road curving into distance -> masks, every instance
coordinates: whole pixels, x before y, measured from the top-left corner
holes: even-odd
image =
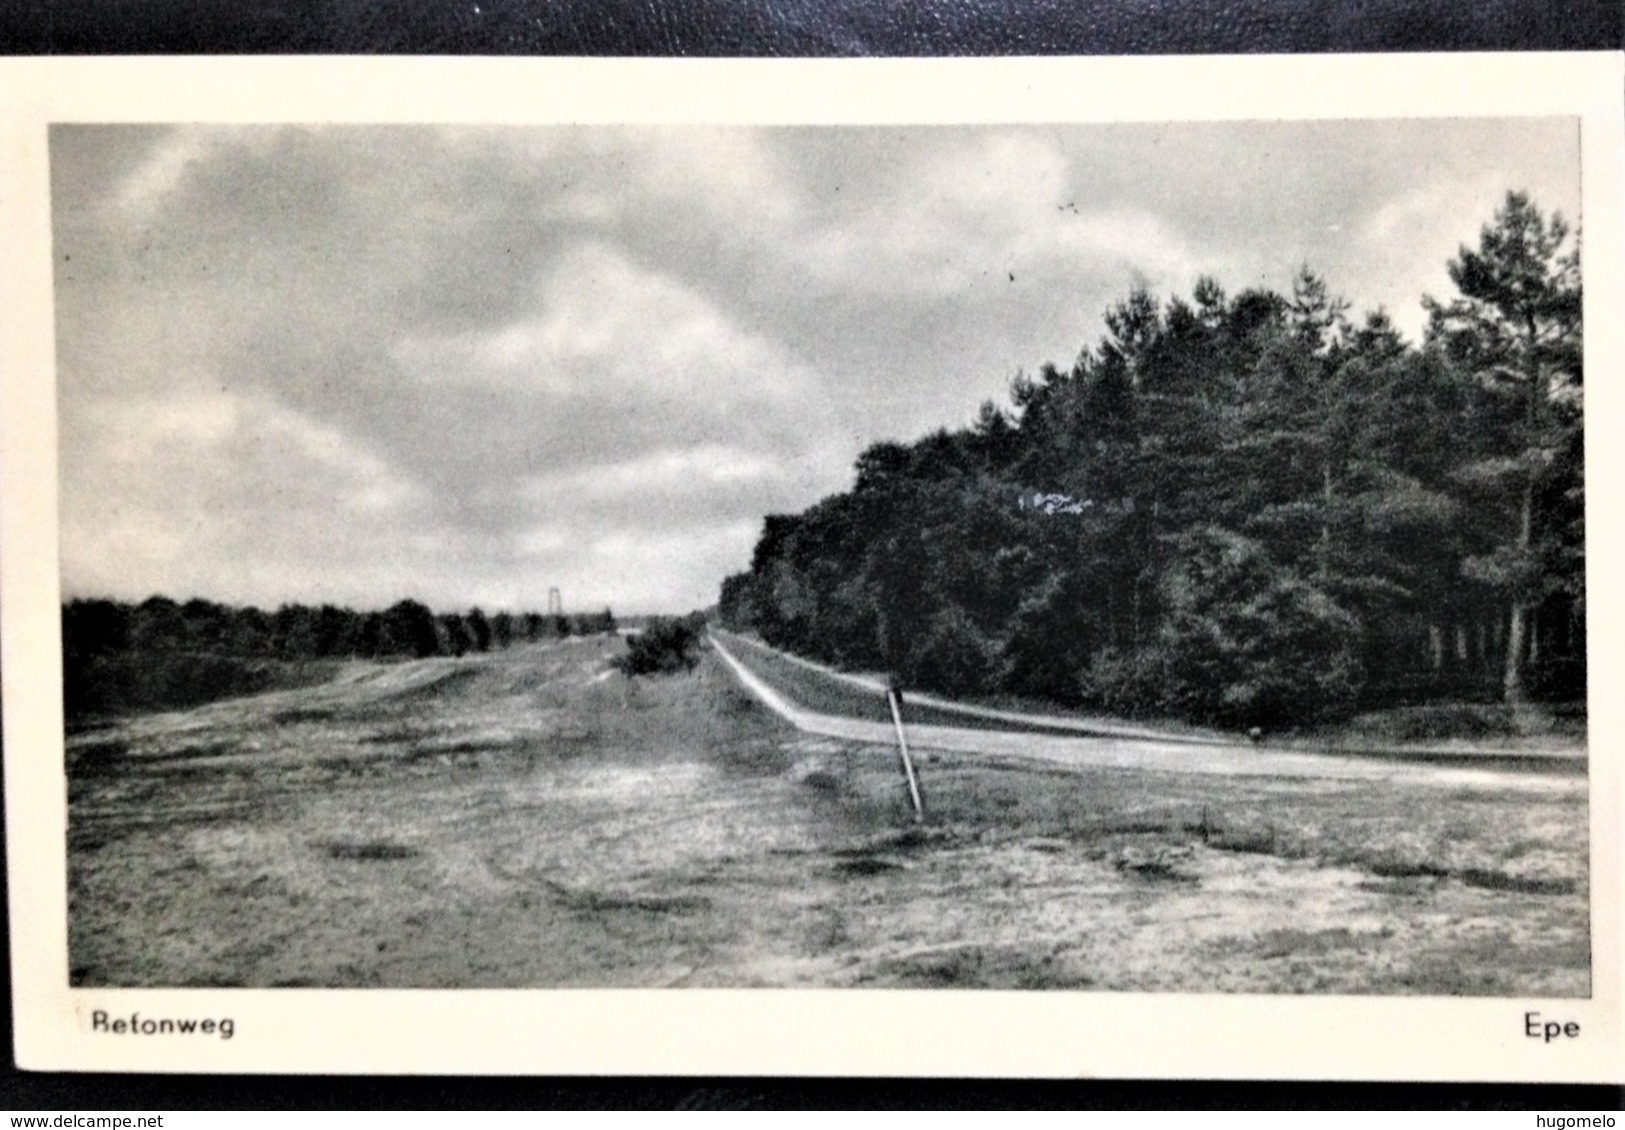
[[[1264,746],[1205,732],[1167,732],[1088,719],[1038,715],[970,706],[909,692],[904,717],[912,748],[1035,761],[1075,767],[1106,767],[1187,773],[1333,779],[1407,781],[1449,787],[1557,791],[1586,788],[1584,755],[1377,750],[1324,752]],[[713,630],[709,639],[717,655],[748,691],[802,732],[863,743],[895,745],[881,680],[837,672],[737,635]]]

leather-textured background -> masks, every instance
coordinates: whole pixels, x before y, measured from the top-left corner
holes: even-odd
[[[249,53],[771,56],[1137,54],[1619,49],[1625,42],[1625,5],[1618,0],[915,0],[906,4],[879,0],[11,0],[0,4],[0,51],[16,54]]]
[[[1625,45],[1625,6],[1618,0],[929,0],[904,5],[878,0],[296,0],[0,0],[0,54],[408,54],[698,56],[853,56],[1264,53],[1387,51],[1617,50]],[[747,1109],[851,1107],[873,1109],[1081,1108],[1086,1109],[1620,1109],[1625,1090],[1612,1086],[1172,1082],[1160,1081],[1021,1082],[916,1080],[442,1079],[124,1076],[24,1074],[0,1070],[0,1108],[23,1110],[638,1108]],[[10,982],[0,985],[0,1027],[10,1030]],[[4,933],[0,935],[0,979],[10,973]]]

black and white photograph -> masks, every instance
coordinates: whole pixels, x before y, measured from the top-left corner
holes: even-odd
[[[54,579],[60,655],[59,871],[20,865],[65,906],[56,993],[86,1044],[228,1062],[264,1007],[501,1007],[641,999],[785,1006],[1053,1010],[1257,1001],[1392,1002],[1473,1002],[1501,1041],[1561,1054],[1618,1007],[1616,848],[1590,756],[1598,612],[1588,600],[1588,458],[1610,442],[1587,416],[1587,272],[1597,272],[1579,113],[968,121],[614,121],[563,112],[553,121],[57,120],[42,131],[48,174]]]
[[[1497,119],[986,128],[610,128],[62,126],[52,130],[72,983],[77,986],[560,987],[913,987],[1588,997],[1589,993],[1581,239],[1576,121]]]

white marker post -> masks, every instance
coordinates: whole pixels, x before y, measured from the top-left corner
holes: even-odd
[[[900,712],[899,695],[895,686],[888,686],[887,695],[898,739],[902,761],[914,810],[916,823],[923,820],[923,804],[905,738]]]

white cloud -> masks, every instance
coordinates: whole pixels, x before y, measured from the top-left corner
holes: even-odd
[[[812,368],[771,340],[737,324],[709,298],[671,276],[641,267],[613,248],[598,242],[583,242],[564,252],[537,288],[533,310],[514,322],[488,329],[441,336],[416,336],[400,341],[393,350],[395,361],[416,379],[435,384],[506,386],[562,399],[619,397],[630,408],[649,402],[687,401],[689,411],[727,412],[771,404],[819,414],[816,405],[801,400],[821,382]]]
[[[762,524],[759,517],[712,524],[700,524],[682,531],[618,531],[592,539],[577,568],[590,593],[616,593],[612,599],[624,609],[661,608],[677,611],[700,607],[715,602],[720,578],[745,566]],[[567,576],[563,585],[580,590]]]
[[[1395,196],[1358,225],[1356,249],[1343,273],[1342,284],[1384,303],[1397,326],[1413,340],[1419,339],[1426,321],[1421,301],[1424,294],[1446,301],[1456,293],[1447,269],[1462,245],[1477,246],[1480,229],[1491,222],[1509,190],[1518,187],[1518,181],[1500,168],[1470,178],[1439,179]]]
[[[962,423],[1020,367],[1067,361],[1100,330],[1100,312],[1141,280],[1166,297],[1210,272],[1231,288],[1285,284],[1305,259],[1360,310],[1381,302],[1414,333],[1423,292],[1449,293],[1445,263],[1488,219],[1508,188],[1528,188],[1542,207],[1573,209],[1579,176],[1573,122],[1518,121],[760,130],[743,129],[195,128],[64,127],[51,135],[60,266],[57,317],[63,465],[63,561],[69,585],[136,596],[152,590],[274,602],[323,594],[374,605],[414,593],[443,606],[535,602],[555,582],[573,599],[668,611],[706,601],[723,574],[744,567],[763,513],[798,509],[850,482],[851,460],[866,443]]]
[[[775,162],[761,132],[748,129],[692,128],[676,130],[631,130],[632,147],[621,150],[627,179],[640,182],[645,192],[658,199],[678,202],[679,211],[671,213],[672,224],[697,223],[702,213],[706,223],[747,227],[752,236],[784,231],[797,223],[800,215],[795,185]]]
[[[111,398],[80,402],[64,417],[62,486],[63,570],[65,585],[80,592],[170,591],[178,574],[227,578],[230,586],[249,589],[270,588],[293,572],[307,575],[337,560],[352,568],[358,540],[389,539],[413,522],[429,493],[352,438],[262,398],[191,392],[146,399]]]
[[[1188,288],[1200,274],[1223,273],[1229,257],[1215,249],[1194,246],[1162,220],[1147,211],[1120,207],[1102,211],[1081,211],[1069,220],[1063,216],[1055,231],[1044,237],[1027,236],[1020,245],[1024,257],[1039,257],[1047,253],[1055,259],[1075,265],[1127,267],[1168,288]]]
[[[781,461],[763,453],[756,453],[718,443],[709,443],[686,449],[674,449],[652,452],[623,462],[577,468],[559,474],[532,479],[526,485],[526,492],[535,498],[563,494],[587,500],[643,495],[661,495],[675,489],[689,491],[734,484],[782,481],[785,469]]]
[[[1466,226],[1488,224],[1509,190],[1518,186],[1504,170],[1495,169],[1468,180],[1454,179],[1438,180],[1417,187],[1393,198],[1372,213],[1359,227],[1359,237],[1375,251],[1398,245],[1414,248],[1414,239],[1424,238],[1435,244],[1452,240],[1460,242],[1468,237],[1461,234]]]
[[[880,292],[934,294],[946,300],[982,279],[1062,272],[1077,276],[1128,271],[1171,284],[1183,284],[1220,265],[1211,250],[1195,246],[1152,212],[1123,203],[1092,201],[1074,188],[1067,158],[1051,140],[1026,134],[978,137],[919,168],[917,177],[900,178],[887,196],[856,217],[845,216],[805,238],[805,262],[825,286]]]
[[[213,135],[207,131],[177,130],[165,136],[144,160],[126,175],[114,191],[112,199],[115,206],[131,219],[141,222],[151,218],[180,183],[191,166],[208,155],[215,145]]]

